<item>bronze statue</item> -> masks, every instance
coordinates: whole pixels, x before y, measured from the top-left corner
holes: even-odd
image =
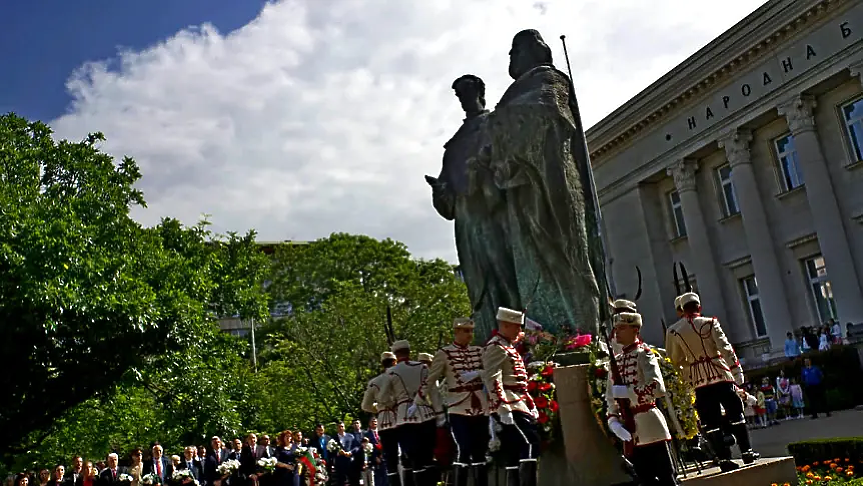
[[[460,149],[458,156],[446,154],[441,179],[448,174],[447,161],[452,156],[458,171],[467,170],[468,190],[477,197],[461,227],[456,215],[456,236],[461,266],[474,272],[465,276],[473,304],[486,286],[497,290],[493,304],[515,309],[525,309],[527,316],[553,333],[565,325],[598,335],[600,322],[609,316],[607,285],[604,270],[604,251],[599,233],[597,204],[593,190],[588,154],[571,79],[553,66],[551,50],[536,30],[525,30],[515,35],[510,52],[509,74],[514,79],[493,112],[482,116],[482,135],[470,142],[470,148]],[[459,232],[473,236],[469,250],[459,243]],[[445,194],[446,184],[429,179],[437,194]],[[499,270],[493,274],[486,272],[486,267]]]
[[[446,143],[441,172],[437,178],[426,176],[426,180],[432,188],[433,205],[441,217],[455,222],[455,237],[462,273],[467,284],[478,333],[487,337],[496,326],[496,311],[499,306],[521,307],[511,252],[505,230],[507,215],[502,193],[493,183],[491,170],[480,168],[477,162],[481,149],[489,144],[487,125],[489,111],[485,109],[485,86],[483,80],[473,75],[464,75],[455,80],[452,87],[466,114],[463,124],[451,139]]]

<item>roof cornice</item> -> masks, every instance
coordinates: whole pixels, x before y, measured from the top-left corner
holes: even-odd
[[[690,101],[710,91],[749,68],[749,62],[768,53],[777,45],[819,20],[831,7],[847,3],[847,0],[770,0],[763,5],[593,126],[586,133],[591,157],[595,162],[646,129],[676,113]]]

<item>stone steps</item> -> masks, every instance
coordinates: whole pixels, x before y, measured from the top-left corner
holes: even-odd
[[[773,457],[769,458],[763,458],[748,466],[743,465],[741,461],[734,461],[743,466],[738,470],[722,474],[718,467],[703,468],[700,476],[694,468],[688,469],[686,478],[680,477],[682,484],[689,486],[730,486],[769,485],[773,483],[782,484],[787,482],[793,485],[797,484],[796,467],[792,457]]]

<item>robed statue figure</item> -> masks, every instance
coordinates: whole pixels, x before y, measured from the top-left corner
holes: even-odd
[[[567,325],[592,333],[598,332],[600,321],[599,302],[607,298],[597,282],[604,282],[593,270],[604,261],[595,223],[589,181],[587,161],[576,160],[582,144],[572,106],[574,94],[570,79],[552,65],[551,50],[536,30],[525,30],[515,35],[510,52],[509,74],[514,79],[489,118],[490,144],[480,162],[491,169],[495,186],[502,190],[507,212],[507,234],[513,257],[520,300],[526,307],[527,316],[553,331]]]
[[[484,168],[477,161],[483,148],[490,144],[487,121],[489,113],[485,108],[485,84],[479,77],[467,74],[455,80],[452,87],[466,114],[463,124],[446,144],[441,173],[437,178],[425,176],[432,189],[433,206],[442,217],[455,222],[455,239],[462,274],[467,285],[478,334],[487,337],[496,326],[496,310],[499,306],[521,308],[512,252],[504,229],[509,217],[502,191],[495,186],[491,170],[486,163]]]

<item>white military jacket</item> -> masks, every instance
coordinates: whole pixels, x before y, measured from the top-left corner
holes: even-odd
[[[377,414],[378,424],[378,430],[383,431],[394,427],[396,422],[396,417],[394,409],[384,407],[380,402],[379,396],[383,382],[387,379],[387,372],[385,371],[369,381],[360,407],[365,411],[369,413]]]
[[[726,337],[717,319],[694,315],[696,316],[685,316],[668,328],[666,335],[666,350],[668,357],[675,366],[682,368],[681,376],[696,388],[723,382],[735,382],[741,386],[744,380],[743,372],[734,349]]]
[[[428,396],[425,386],[428,374],[428,367],[420,362],[403,360],[386,371],[386,378],[382,382],[379,397],[379,403],[388,409],[395,410],[395,427],[407,424],[417,424],[436,419],[433,408],[427,404]],[[408,410],[413,404],[417,405],[415,413],[409,417]]]
[[[449,414],[476,416],[485,414],[488,400],[483,389],[482,375],[482,361],[483,347],[473,345],[461,346],[454,343],[443,348],[437,352],[431,365],[427,380],[427,387],[437,413],[442,413],[441,400],[434,397],[439,394],[439,389],[436,385],[439,379],[443,383],[446,396],[446,401]],[[475,377],[464,377],[465,373],[476,373]]]
[[[629,388],[629,409],[633,416],[636,430],[631,432],[634,447],[670,440],[671,436],[664,416],[656,405],[656,399],[664,397],[666,392],[657,357],[647,344],[638,341],[631,345],[624,347],[622,353],[616,355],[619,372],[624,385]],[[609,417],[620,417],[620,407],[618,401],[613,398],[612,389],[613,382],[610,375],[606,395]]]
[[[527,384],[528,378],[523,359],[513,345],[504,336],[496,335],[490,339],[485,348],[482,357],[484,373],[484,381],[489,394],[489,413],[523,412],[536,418],[538,414],[533,400],[527,390]]]

